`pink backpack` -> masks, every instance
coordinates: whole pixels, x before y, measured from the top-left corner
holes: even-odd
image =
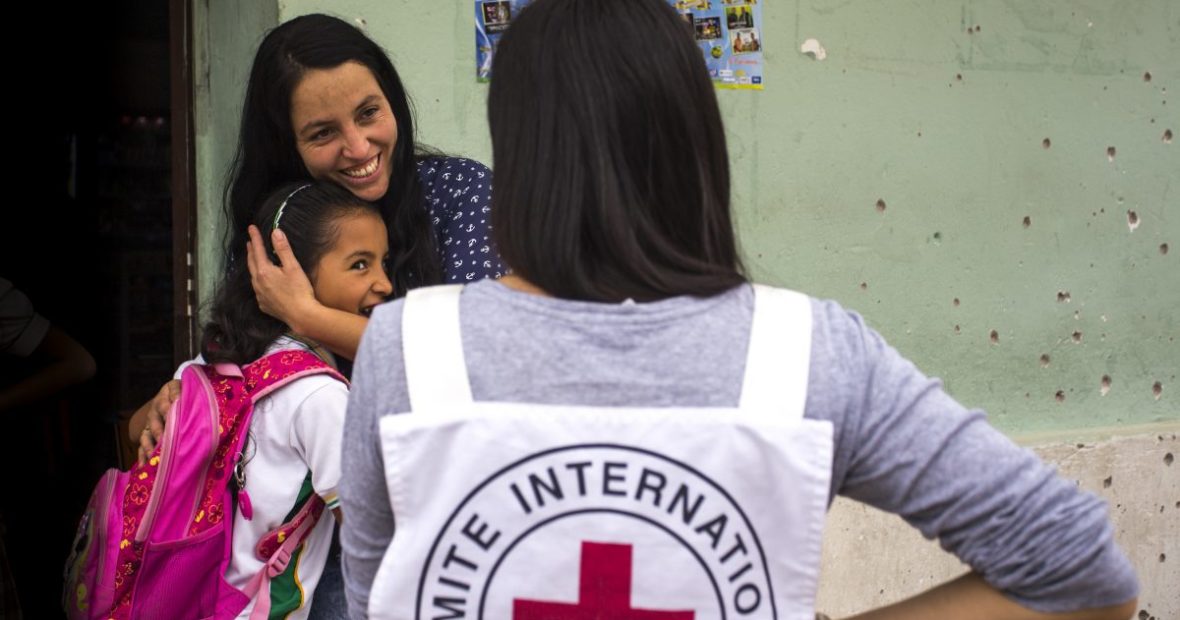
[[[274,390],[307,375],[325,373],[345,382],[344,378],[308,351],[279,351],[240,368],[234,364],[190,365],[182,371],[181,395],[168,414],[164,435],[149,461],[126,472],[111,468],[100,480],[81,519],[65,572],[63,607],[70,620],[153,618],[235,618],[258,595],[251,618],[265,618],[270,610],[269,579],[284,572],[292,554],[317,522],[325,503],[315,494],[295,516],[260,540],[255,551],[266,566],[240,591],[223,580],[231,557],[234,504],[248,520],[253,512],[245,490],[235,493],[230,484],[241,456],[255,403]]]

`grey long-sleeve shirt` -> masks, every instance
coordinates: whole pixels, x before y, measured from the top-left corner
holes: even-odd
[[[987,581],[1027,607],[1049,612],[1118,604],[1137,596],[1138,584],[1130,563],[1115,545],[1103,502],[1058,476],[1031,452],[1017,446],[986,423],[983,412],[967,410],[894,350],[857,315],[830,301],[813,300],[813,333],[806,417],[833,422],[835,446],[831,491],[899,515],[983,575]],[[492,280],[468,285],[460,301],[462,341],[475,400],[611,406],[737,406],[742,381],[753,307],[753,290],[746,285],[708,299],[682,297],[651,303],[606,304],[568,301],[523,294]],[[378,432],[378,417],[409,411],[401,339],[401,300],[377,308],[360,345],[345,426],[341,495],[346,516],[341,531],[350,614],[364,618],[374,577],[395,531]]]

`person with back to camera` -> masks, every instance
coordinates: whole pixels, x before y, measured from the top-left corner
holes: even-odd
[[[227,266],[246,261],[247,250],[262,251],[262,238],[251,224],[257,206],[271,189],[283,183],[313,179],[330,181],[379,206],[390,235],[390,274],[397,296],[417,286],[498,277],[504,270],[490,240],[491,172],[479,162],[422,151],[416,141],[410,103],[395,68],[381,47],[352,25],[332,16],[312,14],[293,18],[270,31],[258,47],[247,84],[237,150],[223,200],[228,224]],[[281,267],[263,261],[252,279],[262,310],[289,325],[294,333],[316,340],[335,353],[351,360],[369,317],[343,312],[320,303],[278,230],[273,241]],[[128,431],[147,454],[162,432],[162,419],[177,396],[178,382],[167,383],[153,400],[137,410]]]
[[[496,243],[511,273],[497,281],[421,289],[376,309],[359,348],[345,429],[342,542],[350,613],[355,617],[595,618],[813,618],[823,520],[833,495],[840,494],[899,515],[966,563],[972,572],[890,606],[856,615],[858,619],[1125,619],[1134,611],[1138,588],[1135,572],[1117,546],[1101,500],[1079,489],[947,395],[854,314],[835,303],[749,283],[741,267],[730,214],[729,165],[721,117],[705,64],[688,30],[664,0],[538,0],[520,12],[500,43],[487,102],[497,180],[493,194]],[[639,63],[631,52],[640,45],[649,52]]]

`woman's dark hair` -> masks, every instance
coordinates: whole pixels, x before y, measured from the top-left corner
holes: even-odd
[[[390,165],[391,177],[387,194],[377,201],[390,234],[390,274],[395,290],[403,293],[410,288],[442,282],[442,273],[433,226],[423,205],[422,190],[417,171],[418,154],[414,138],[412,114],[408,98],[396,71],[382,48],[349,23],[328,15],[314,14],[293,18],[270,31],[260,44],[252,66],[242,111],[239,141],[223,199],[230,228],[227,232],[227,268],[243,262],[248,238],[246,229],[267,191],[282,184],[310,178],[299,155],[290,116],[292,93],[308,69],[331,69],[351,61],[368,67],[389,103],[397,124],[397,140]],[[396,245],[391,233],[399,231]]]
[[[498,252],[516,274],[560,298],[615,302],[628,298],[645,302],[677,295],[710,296],[745,282],[730,217],[728,160],[722,121],[703,56],[686,24],[664,0],[538,0],[522,11],[499,42],[494,59],[488,106],[496,179],[492,195],[492,220]]]
[[[276,263],[270,240],[270,233],[276,225],[284,231],[295,257],[311,277],[318,261],[334,244],[339,233],[337,222],[340,217],[362,212],[368,212],[380,216],[377,206],[358,197],[340,186],[325,181],[288,183],[278,188],[255,210],[251,222],[262,232],[267,253]],[[201,353],[208,362],[249,363],[262,356],[270,345],[288,329],[284,323],[262,312],[259,308],[244,258],[231,264],[213,299],[209,320],[203,331]]]

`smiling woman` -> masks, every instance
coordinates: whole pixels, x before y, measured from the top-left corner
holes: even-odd
[[[239,145],[224,203],[231,225],[226,253],[230,268],[242,263],[249,239],[248,226],[262,196],[281,183],[310,178],[332,182],[378,205],[391,235],[389,273],[396,297],[419,285],[471,281],[502,275],[503,269],[491,242],[490,210],[491,172],[480,163],[419,150],[416,142],[409,101],[396,70],[379,46],[350,24],[326,15],[305,15],[281,24],[264,38],[254,60],[243,107]],[[289,325],[295,332],[318,341],[337,353],[351,359],[368,319],[335,311],[318,302],[294,257],[285,254],[285,243],[279,234],[274,241],[282,268],[264,264],[252,274],[261,309]],[[250,251],[262,249],[260,236]]]
[[[314,178],[330,180],[347,188],[359,197],[372,201],[381,199],[389,189],[389,165],[398,136],[396,122],[389,104],[371,72],[358,62],[347,62],[337,67],[308,71],[292,94],[291,123],[297,138],[297,148],[309,174]]]
[[[390,252],[387,268],[394,296],[402,296],[411,288],[444,282],[467,282],[502,276],[504,269],[491,240],[491,172],[480,162],[440,155],[417,146],[409,101],[396,70],[380,46],[346,21],[314,13],[288,20],[267,34],[254,57],[243,105],[238,144],[222,203],[228,223],[225,257],[227,271],[249,267],[259,307],[300,335],[314,340],[347,359],[352,359],[369,318],[321,304],[281,231],[275,234],[273,251],[281,264],[246,261],[248,252],[269,255],[261,236],[271,231],[249,231],[260,204],[277,186],[315,179],[333,182],[362,199],[375,203],[385,224]],[[137,412],[128,425],[132,439],[149,451],[162,432],[162,420],[176,394],[176,382],[171,382]],[[153,432],[140,434],[146,423]]]

